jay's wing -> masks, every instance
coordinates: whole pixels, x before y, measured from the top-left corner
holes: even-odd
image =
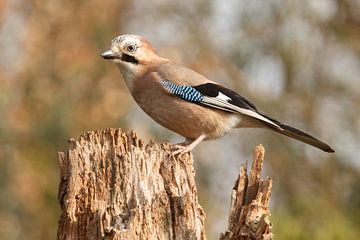
[[[335,152],[329,145],[302,131],[282,123],[263,114],[259,113],[255,106],[252,103],[242,96],[231,90],[214,83],[207,83],[195,86],[185,85],[178,85],[165,79],[160,81],[165,89],[170,93],[187,101],[211,107],[225,111],[235,113],[239,113],[261,122],[275,131],[279,133],[306,143],[328,152]]]
[[[187,101],[207,106],[229,112],[235,113],[239,113],[258,120],[265,123],[273,128],[280,130],[283,130],[277,123],[271,120],[258,112],[255,106],[248,100],[244,97],[231,90],[217,84],[213,83],[207,83],[195,86],[185,85],[178,85],[165,79],[164,78],[161,82],[165,89],[169,92]]]

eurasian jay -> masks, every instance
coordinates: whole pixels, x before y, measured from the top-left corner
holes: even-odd
[[[329,145],[304,132],[290,126],[286,125],[259,112],[253,103],[234,91],[206,78],[186,67],[176,64],[169,60],[158,56],[149,42],[141,36],[130,34],[124,34],[113,39],[109,50],[101,54],[102,58],[110,60],[116,63],[135,101],[150,117],[163,126],[185,137],[185,142],[177,145],[173,154],[180,154],[190,151],[204,140],[220,138],[235,128],[265,128],[298,140],[330,153],[335,152]]]

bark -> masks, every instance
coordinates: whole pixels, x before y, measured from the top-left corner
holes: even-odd
[[[61,214],[58,225],[57,239],[188,239],[206,239],[204,229],[205,214],[198,202],[192,154],[185,154],[181,157],[172,157],[169,143],[156,144],[152,141],[146,145],[133,132],[126,134],[119,129],[108,129],[103,131],[88,132],[82,135],[78,141],[71,139],[66,154],[59,151],[60,170],[59,201],[61,208]],[[221,235],[221,239],[271,239],[271,225],[269,220],[270,213],[268,208],[271,188],[271,179],[261,180],[260,175],[264,150],[258,147],[255,155],[253,167],[250,176],[246,176],[246,165],[242,166],[232,194],[228,230]]]
[[[186,154],[179,158],[172,157],[170,153],[170,145],[166,143],[160,145],[152,142],[145,146],[135,133],[126,134],[117,129],[108,129],[100,132],[88,132],[82,135],[78,141],[70,140],[70,145],[67,154],[59,153],[58,156],[60,163],[61,174],[59,190],[59,200],[61,208],[61,215],[58,227],[57,239],[205,239],[204,226],[205,214],[198,202],[197,192],[194,179],[195,173],[193,166],[193,160],[191,154]]]
[[[273,239],[272,229],[272,225],[270,221],[270,211],[269,206],[272,184],[272,180],[268,178],[264,180],[260,178],[265,151],[262,145],[258,145],[255,149],[252,168],[249,177],[247,174],[247,163],[241,166],[239,176],[235,183],[232,194],[230,212],[227,231],[221,234],[220,240],[233,240],[237,239],[242,240],[256,240],[261,239],[268,240]]]

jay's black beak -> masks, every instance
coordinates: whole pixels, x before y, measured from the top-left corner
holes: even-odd
[[[110,50],[108,50],[104,52],[101,54],[101,57],[104,59],[112,60],[113,59],[119,58]]]

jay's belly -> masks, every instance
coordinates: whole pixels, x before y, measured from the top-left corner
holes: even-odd
[[[202,134],[207,135],[206,139],[214,139],[223,136],[237,126],[240,121],[240,115],[229,113],[219,110],[205,107],[174,97],[168,95],[160,99],[154,99],[145,98],[143,102],[141,98],[135,99],[142,109],[152,118],[157,122],[166,128],[175,132],[189,139],[195,139]]]

